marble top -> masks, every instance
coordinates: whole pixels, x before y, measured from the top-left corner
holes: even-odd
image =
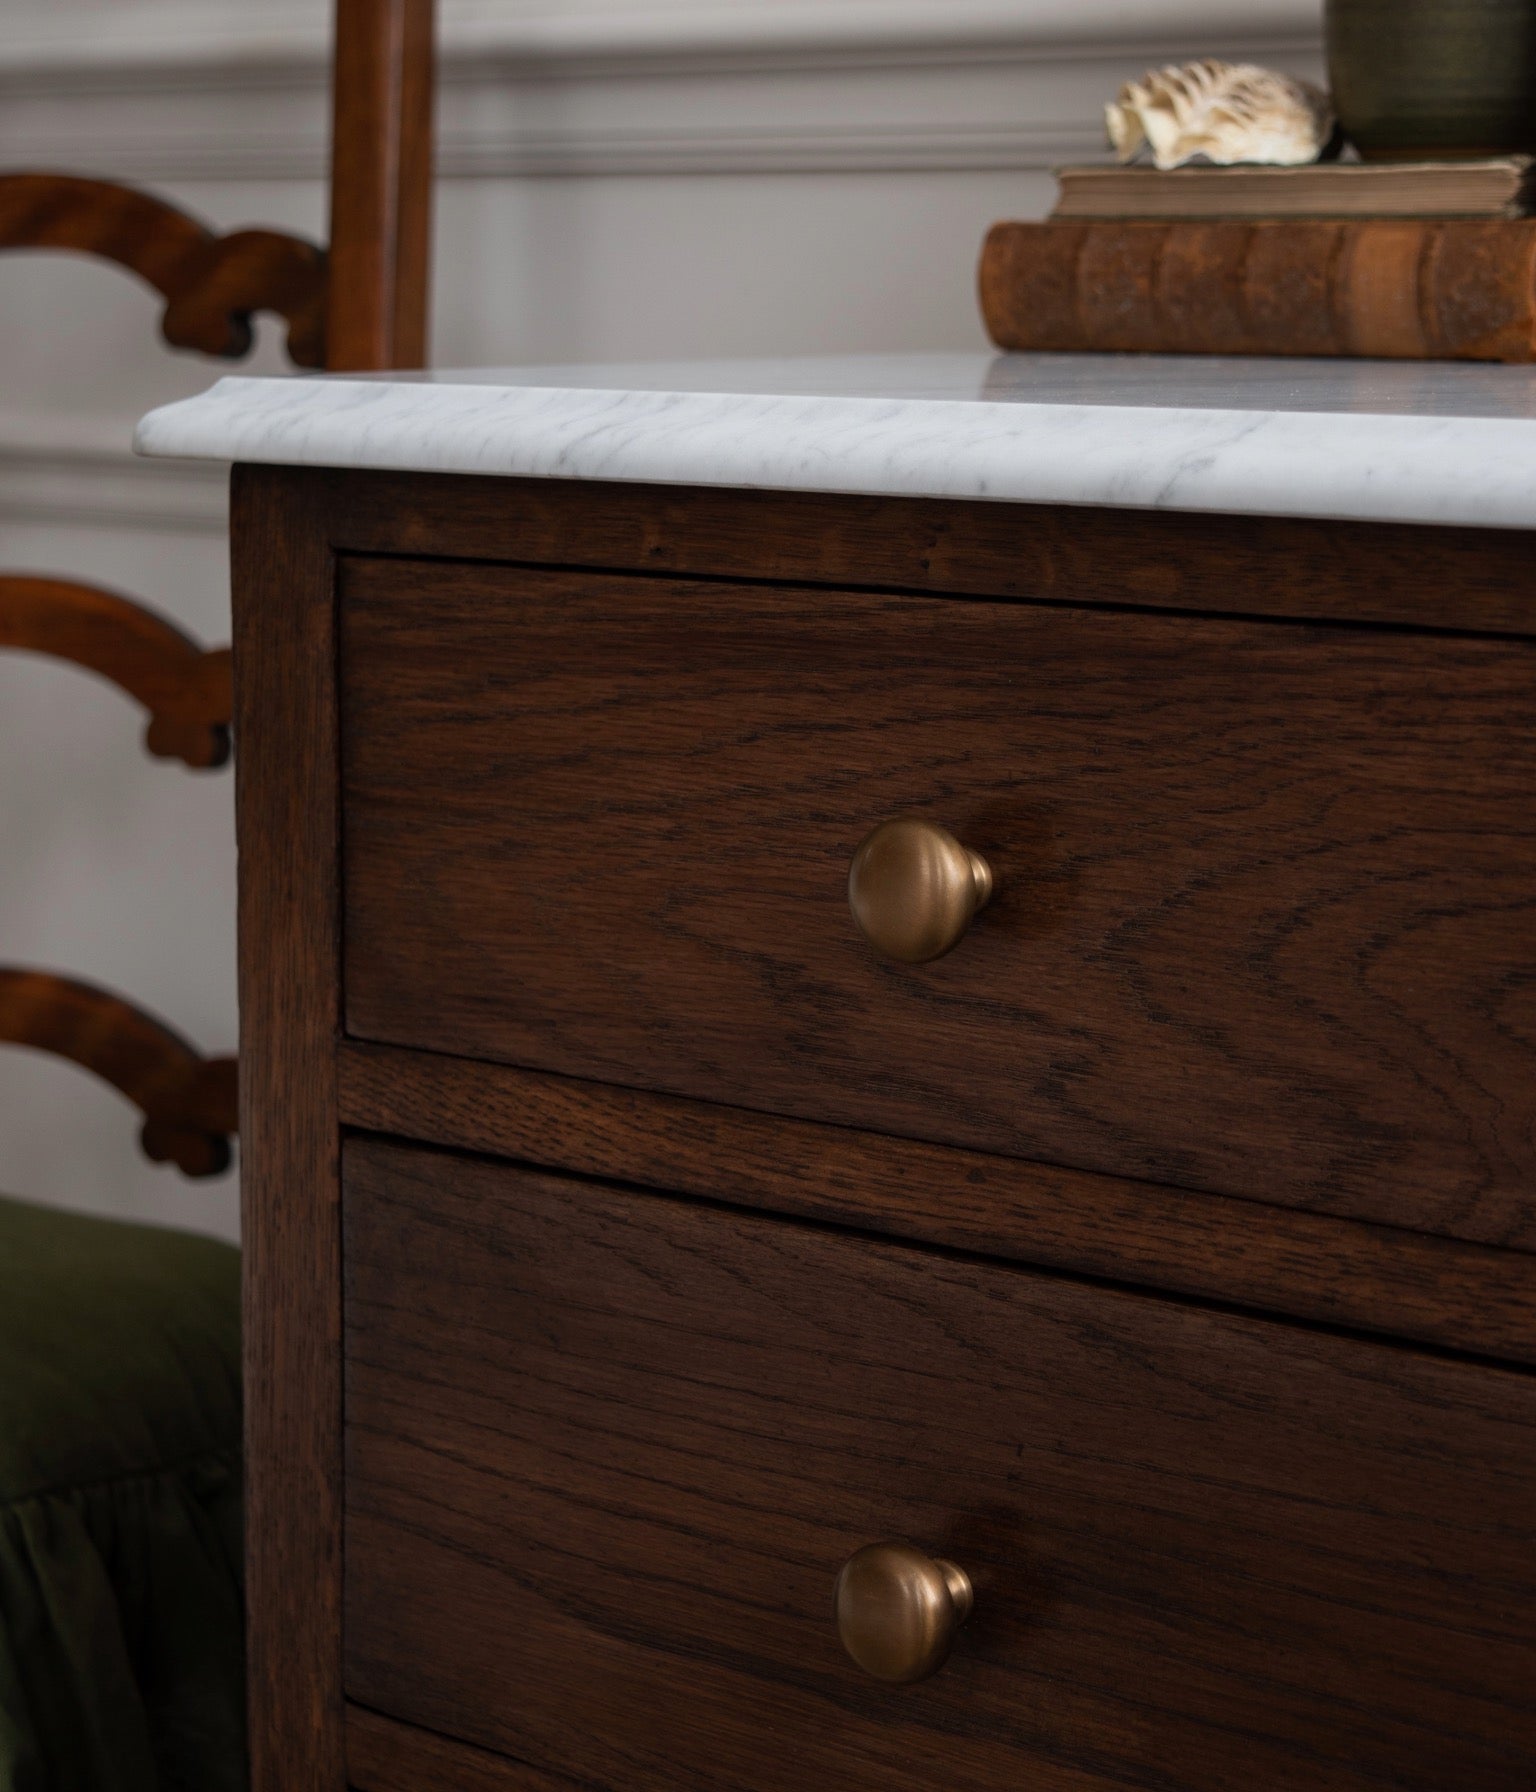
[[[1414,363],[1156,357],[947,354],[515,368],[358,377],[223,378],[207,394],[154,411],[140,423],[135,445],[145,455],[379,469],[1522,527],[1536,526],[1536,368]]]

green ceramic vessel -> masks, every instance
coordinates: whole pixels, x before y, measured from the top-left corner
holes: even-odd
[[[1466,157],[1536,150],[1536,0],[1326,0],[1326,32],[1330,85],[1344,134],[1369,158]]]

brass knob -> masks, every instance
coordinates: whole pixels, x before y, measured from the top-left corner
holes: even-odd
[[[835,1586],[834,1607],[840,1640],[855,1663],[874,1678],[893,1684],[911,1684],[935,1674],[947,1659],[957,1632],[969,1616],[973,1605],[973,1586],[964,1571],[951,1562],[931,1558],[907,1543],[889,1542],[861,1547],[842,1568]]]
[[[918,817],[902,817],[881,823],[865,838],[853,857],[849,877],[849,902],[856,923],[869,942],[885,957],[906,963],[925,963],[947,954],[962,940],[975,914],[986,905],[993,891],[993,874],[985,859],[966,848],[945,829]]]

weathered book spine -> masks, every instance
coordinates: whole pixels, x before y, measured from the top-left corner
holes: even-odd
[[[1400,220],[1167,222],[1139,221],[997,223],[988,234],[980,265],[980,296],[985,325],[997,346],[1009,350],[1375,357],[1520,362],[1536,361],[1536,220]]]

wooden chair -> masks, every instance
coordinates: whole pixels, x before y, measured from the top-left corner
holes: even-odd
[[[42,172],[0,173],[0,250],[65,250],[108,260],[138,276],[164,299],[161,334],[174,347],[222,358],[240,358],[252,344],[252,315],[265,310],[285,321],[289,356],[297,366],[352,371],[421,366],[425,359],[430,238],[434,0],[337,0],[335,23],[330,239],[328,250],[276,230],[248,229],[221,236],[161,198],[108,181]],[[236,1120],[234,1061],[203,1058],[166,1026],[108,991],[41,972],[0,968],[0,1041],[57,1055],[100,1075],[141,1108],[144,1150],[155,1160],[172,1159],[188,1175],[213,1175],[226,1166]],[[117,592],[62,578],[0,574],[0,648],[39,652],[74,663],[116,684],[148,713],[148,752],[198,769],[222,766],[230,751],[231,681],[228,649],[205,650],[153,610]]]
[[[240,1548],[242,1495],[238,1256],[214,1240],[0,1200],[0,1787],[47,1783],[87,1792],[156,1785],[168,1792],[242,1792],[245,1784]],[[72,250],[114,262],[143,278],[165,301],[161,330],[171,345],[225,358],[246,352],[256,311],[284,318],[290,355],[301,366],[354,370],[420,365],[424,357],[429,230],[433,0],[337,0],[330,249],[264,229],[219,236],[165,201],[109,182],[42,173],[0,174],[0,249]],[[57,1055],[103,1078],[141,1110],[143,1150],[195,1177],[224,1169],[237,1123],[235,1059],[203,1057],[166,1025],[114,994],[62,976],[0,966],[0,1041]],[[119,593],[63,578],[0,575],[0,646],[62,658],[113,682],[146,711],[148,751],[198,769],[221,766],[230,755],[231,665],[228,649],[206,650],[149,608]]]

